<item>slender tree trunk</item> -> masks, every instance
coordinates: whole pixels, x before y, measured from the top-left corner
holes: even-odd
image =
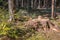
[[[31,6],[33,9],[33,0],[31,0]]]
[[[48,0],[44,0],[44,2],[43,7],[46,8],[47,8],[48,4],[47,6]]]
[[[19,4],[18,0],[16,0],[16,5],[17,9],[16,7],[17,10],[19,8]]]
[[[43,4],[42,5],[43,1],[42,3],[43,0],[40,0],[40,8],[44,7],[42,6]]]
[[[31,6],[31,0],[27,0],[27,10],[29,10],[30,12]]]
[[[46,1],[44,0],[44,4],[43,6],[45,9]]]
[[[39,0],[38,4],[38,8],[36,9],[40,9],[40,1],[42,0]]]
[[[22,0],[22,2],[21,6],[23,7],[24,3],[24,0]]]
[[[39,0],[39,8],[40,6],[40,1],[42,0]]]
[[[14,15],[12,14],[14,14],[13,9],[13,0],[8,0],[8,1],[9,13],[10,16],[8,21],[12,21],[14,19]]]
[[[55,16],[54,7],[55,9],[55,3],[54,5],[55,1],[56,0],[52,0],[52,12],[51,17],[54,18]]]
[[[27,0],[27,11],[29,7],[29,0]]]
[[[37,7],[37,0],[34,0],[34,9],[38,8]]]

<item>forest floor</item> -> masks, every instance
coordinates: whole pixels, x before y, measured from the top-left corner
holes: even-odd
[[[8,19],[9,15],[5,9],[5,12],[2,12],[3,10],[2,11],[0,10],[1,11],[0,18],[0,28],[1,26],[0,30],[0,37],[1,35],[4,36],[8,36],[6,35],[9,34],[7,35],[13,38],[14,36],[14,39],[10,39],[11,40],[60,40],[60,32],[57,32],[50,30],[47,32],[46,33],[42,32],[42,29],[41,32],[36,32],[34,29],[33,31],[29,29],[28,30],[24,29],[23,24],[25,23],[23,21],[29,20],[30,17],[28,16],[32,16],[32,18],[36,18],[34,17],[37,16],[41,15],[45,17],[47,16],[48,17],[49,15],[49,19],[51,14],[49,14],[51,13],[47,14],[48,12],[47,10],[47,13],[45,12],[42,11],[41,13],[40,9],[38,12],[38,9],[35,13],[35,11],[33,11],[29,13],[26,12],[26,10],[23,11],[23,13],[21,9],[17,14],[16,12],[16,16],[15,14],[16,18],[18,18],[19,22],[18,20],[16,24],[14,23],[17,21],[10,23],[11,22],[7,23],[8,22],[4,21]],[[58,15],[57,19],[50,19],[50,20],[60,27],[60,13],[57,13]],[[0,39],[0,40],[9,40],[8,38],[4,38],[2,37],[2,39],[1,38],[1,36]],[[23,15],[24,16],[25,13],[27,15],[27,19],[26,16],[24,19]],[[20,39],[15,39],[16,37],[19,38],[20,36]],[[4,29],[2,29],[3,26]],[[46,13],[46,15],[44,14]],[[46,11],[46,10],[45,9],[45,11]],[[49,9],[49,11],[50,11],[50,10]],[[42,12],[43,12],[43,13],[42,14]],[[20,20],[19,21],[19,19],[20,19]],[[1,21],[2,21],[2,22],[1,23]],[[18,28],[18,29],[17,30],[17,28]],[[19,33],[20,33],[20,34],[19,35]]]

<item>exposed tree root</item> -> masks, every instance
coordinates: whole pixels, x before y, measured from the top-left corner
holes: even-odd
[[[39,17],[35,19],[32,19],[26,22],[25,25],[26,28],[32,28],[38,31],[40,30],[38,29],[43,29],[44,31],[45,32],[51,30],[58,32],[60,32],[59,27],[54,23],[49,20],[49,18],[45,17],[45,18],[41,16],[37,16]]]

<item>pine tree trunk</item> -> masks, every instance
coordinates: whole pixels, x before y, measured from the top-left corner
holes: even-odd
[[[14,15],[12,14],[14,14],[13,9],[13,0],[8,0],[8,1],[9,13],[10,16],[8,21],[12,21],[14,19]]]
[[[22,0],[22,2],[21,6],[23,7],[24,3],[24,0]]]
[[[31,7],[31,0],[27,0],[27,10],[30,11]]]
[[[33,0],[31,0],[31,6],[33,9]]]
[[[17,10],[19,6],[18,0],[16,0],[16,5],[17,9],[16,7]]]
[[[38,7],[37,9],[40,9],[40,1],[42,0],[39,0]]]
[[[34,0],[34,9],[38,8],[37,7],[37,0]]]
[[[54,18],[54,8],[55,4],[54,6],[54,0],[52,0],[52,12],[51,17]]]
[[[44,4],[43,6],[45,9],[46,1],[44,0]]]

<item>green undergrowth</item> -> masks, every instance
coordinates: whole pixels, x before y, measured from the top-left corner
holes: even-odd
[[[22,26],[19,27],[14,25],[13,23],[3,22],[1,22],[0,25],[0,38],[4,37],[5,36],[9,37],[11,40],[12,38],[18,40],[16,39],[28,40],[44,40],[45,38],[44,39],[43,34],[42,36],[40,32],[39,35],[35,30],[31,29],[27,29]]]
[[[36,13],[34,13],[32,14],[30,13],[30,14],[28,14],[29,12],[26,11],[26,10],[21,10],[14,14],[16,20],[17,19],[17,20],[10,22],[7,21],[9,19],[9,14],[8,14],[8,11],[4,9],[0,9],[0,38],[2,40],[2,37],[7,36],[9,40],[9,39],[11,40],[14,39],[14,40],[48,40],[46,39],[46,36],[44,36],[44,33],[41,32],[37,32],[35,30],[32,29],[27,29],[24,27],[24,22],[28,21],[30,18],[35,18],[37,16]],[[52,21],[56,21],[56,20],[52,20]],[[3,39],[5,39],[4,37]],[[7,38],[6,39],[7,39]]]

